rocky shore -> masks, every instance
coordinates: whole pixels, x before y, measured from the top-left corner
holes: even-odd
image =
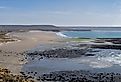
[[[93,40],[91,44],[89,43],[81,44],[83,43],[81,43],[77,45],[75,45],[76,47],[87,46],[91,48],[95,48],[104,49],[116,49],[121,50],[121,39],[98,39],[94,41]]]
[[[8,69],[4,69],[0,68],[0,82],[35,82],[31,76],[21,75],[15,75],[11,73]]]
[[[121,44],[121,38],[102,38],[104,39],[100,38],[96,38],[98,39],[93,42],[101,43],[100,42],[102,43],[106,42],[110,42],[114,44]]]
[[[94,49],[114,49],[121,50],[121,45],[120,44],[116,45],[118,44],[94,44],[96,43],[92,44],[83,44],[79,43],[81,44],[70,45],[70,47],[57,48],[41,51],[37,51],[27,52],[27,55],[32,57],[35,56],[39,56],[42,58],[40,59],[47,58],[74,58],[84,56],[93,56],[96,54],[90,54],[93,52],[100,52],[98,51],[94,51]],[[87,53],[88,52],[90,53]]]
[[[115,39],[108,39],[104,40],[100,41],[102,40],[97,41],[97,43],[110,42],[113,44],[99,44],[101,45],[93,44],[79,44],[78,46],[74,46],[61,48],[51,48],[50,50],[38,51],[31,52],[27,52],[27,56],[33,57],[32,58],[33,61],[35,59],[34,56],[39,56],[38,60],[39,59],[48,58],[74,58],[84,56],[93,56],[96,54],[92,54],[88,53],[87,55],[87,52],[99,52],[97,51],[92,51],[91,48],[108,49],[121,49],[121,45],[120,44],[121,40]],[[17,51],[17,53],[9,53],[7,54],[3,52],[1,54],[4,54],[2,55],[1,55],[2,65],[6,66],[10,68],[12,67],[12,69],[15,70],[14,68],[18,65],[21,65],[25,64],[21,62],[25,62],[23,61],[27,60],[26,53],[22,54],[18,54],[18,51],[21,50],[26,50],[30,47],[35,47],[32,45],[33,46],[29,46],[32,44],[37,45],[40,43],[44,42],[47,43],[51,42],[55,43],[57,41],[52,40],[54,39],[56,40],[55,35],[51,34],[53,35],[53,38],[49,38],[51,33],[46,34],[48,33],[41,32],[40,35],[41,33],[41,38],[38,33],[34,33],[34,36],[33,35],[33,33],[31,33],[27,33],[27,36],[26,36],[28,40],[26,40],[16,43],[6,45],[1,47],[1,50],[5,51],[7,50],[11,52],[12,51]],[[43,82],[50,81],[57,81],[66,82],[64,81],[71,82],[120,82],[121,77],[119,73],[93,73],[86,71],[60,71],[56,72],[52,72],[48,74],[45,74],[36,78],[38,79],[36,80],[41,81],[45,81]],[[0,81],[3,82],[34,82],[34,81],[30,79],[32,79],[34,78],[28,75],[31,73],[32,73],[35,75],[37,75],[39,73],[31,71],[30,71],[26,76],[24,72],[21,72],[22,75],[17,75],[11,74],[11,72],[6,69],[0,69],[2,71],[0,74]],[[34,37],[32,38],[30,36],[30,34]],[[2,70],[7,70],[7,72],[5,71]],[[42,34],[43,34],[45,35],[42,36]],[[24,37],[26,35],[25,33]],[[45,40],[43,40],[44,37]],[[39,38],[40,38],[42,39],[38,39]],[[36,35],[36,39],[35,37]]]
[[[47,74],[42,74],[44,75],[39,76],[37,72],[32,72],[34,71],[27,72],[27,74],[31,74],[31,73],[36,76],[37,75],[37,81],[38,79],[38,81],[49,82],[121,82],[121,74],[119,73],[110,72],[108,73],[106,72],[96,73],[88,71],[80,70],[71,71],[67,70],[68,71],[59,71],[51,72]],[[31,57],[32,57],[33,61],[34,60],[34,56],[36,57],[40,56],[40,59],[47,58],[74,58],[84,56],[93,56],[96,54],[91,54],[86,52],[100,52],[97,50],[93,50],[96,49],[119,49],[120,51],[121,47],[120,45],[111,44],[113,45],[103,44],[99,44],[101,45],[95,44],[79,44],[77,45],[71,45],[71,47],[61,48],[56,48],[48,50],[41,51],[27,52],[27,55]]]
[[[121,45],[106,45],[102,44],[104,45],[91,45],[91,48],[95,48],[104,49],[117,49],[121,50]]]
[[[30,56],[40,56],[41,58],[45,57],[46,58],[73,58],[80,57],[84,55],[85,55],[86,52],[89,51],[87,47],[83,48],[77,48],[79,47],[75,48],[71,47],[73,48],[60,48],[47,50],[41,51],[28,52],[27,55]]]
[[[84,71],[82,70],[80,71],[62,71],[52,72],[49,74],[43,74],[40,79],[45,82],[46,81],[62,82],[121,82],[121,74],[117,73],[92,73],[88,71]]]

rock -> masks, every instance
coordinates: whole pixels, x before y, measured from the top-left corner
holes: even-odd
[[[0,82],[35,82],[35,81],[28,78],[26,77],[28,76],[25,76],[24,72],[20,72],[24,75],[17,75],[11,74],[9,70],[8,69],[4,69],[0,68]]]
[[[91,48],[95,48],[104,49],[121,49],[121,45],[103,45],[105,44],[101,45],[97,45],[93,44],[92,46],[91,44]]]
[[[121,75],[120,74],[110,73],[93,73],[88,71],[84,71],[83,70],[79,71],[60,71],[52,72],[49,74],[44,74],[39,78],[43,81],[47,81],[62,82],[121,82]]]
[[[36,55],[41,56],[40,60],[42,58],[43,60],[43,57],[50,58],[72,58],[81,57],[81,56],[86,54],[84,53],[86,53],[88,49],[84,48],[86,49],[76,48],[60,48],[58,49],[54,49],[42,51],[36,51],[31,53],[27,53],[27,55],[31,56],[35,56]],[[31,59],[34,60],[34,58]]]

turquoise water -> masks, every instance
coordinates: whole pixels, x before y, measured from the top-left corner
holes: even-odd
[[[121,38],[121,31],[65,31],[63,32],[62,33],[62,34],[68,37],[77,38],[77,37],[82,38]]]

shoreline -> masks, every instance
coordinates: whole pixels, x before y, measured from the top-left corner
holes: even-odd
[[[69,57],[68,54],[70,54],[70,57],[71,55],[73,59],[73,54],[76,53],[75,58],[76,56],[76,55],[80,55],[80,52],[81,52],[84,50],[80,51],[78,54],[78,50],[74,50],[70,49],[70,50],[64,48],[64,49],[56,49],[58,46],[59,48],[61,47],[63,48],[64,46],[65,44],[65,47],[69,46],[70,48],[71,44],[76,47],[79,46],[81,47],[87,45],[91,45],[93,48],[93,46],[99,48],[97,47],[101,47],[101,46],[102,45],[105,45],[103,46],[102,47],[105,47],[107,45],[106,41],[112,42],[112,40],[105,40],[104,43],[100,43],[101,41],[92,42],[91,44],[91,42],[87,42],[79,40],[79,43],[77,38],[75,41],[76,42],[72,42],[73,39],[71,39],[68,41],[64,40],[69,38],[67,37],[62,36],[64,35],[57,34],[61,32],[44,31],[40,31],[36,30],[37,31],[30,30],[32,31],[22,32],[12,32],[8,34],[7,35],[11,37],[17,38],[19,41],[4,43],[3,44],[5,45],[0,45],[0,55],[1,53],[0,60],[0,66],[1,68],[5,68],[10,70],[12,74],[20,74],[20,76],[22,71],[23,65],[24,65],[29,63],[28,58],[25,56],[27,56],[26,52],[33,49],[33,48],[37,48],[35,47],[40,46],[46,50],[44,52],[50,53],[50,52],[52,52],[52,55],[48,56],[46,55],[46,56],[51,58],[52,57],[58,58],[58,57],[53,55],[53,53],[58,54],[60,58],[61,58],[65,57],[63,58]],[[53,48],[52,51],[50,50],[51,51],[47,51],[46,47]],[[66,51],[67,55],[62,55],[62,56],[60,55],[65,53]],[[65,74],[71,71],[65,71],[64,75]],[[32,58],[32,62],[33,62],[35,58]],[[62,74],[60,73],[62,72],[58,72],[58,75]],[[110,44],[111,46],[112,49],[112,44]],[[77,46],[74,44],[78,44]],[[94,62],[92,65],[94,64],[96,65]],[[72,54],[70,53],[71,51],[72,53]],[[46,77],[45,77],[45,78],[49,79]],[[97,44],[101,44],[100,45],[99,45]],[[92,54],[87,54],[90,55]],[[33,71],[30,72],[32,72],[34,73]],[[38,72],[35,72],[35,74],[36,73]],[[80,42],[80,46],[79,44]],[[55,47],[54,45],[55,43]],[[46,54],[44,54],[42,54],[44,55]],[[59,63],[58,65],[60,65]],[[40,49],[41,51],[41,48]],[[28,72],[29,74],[29,71]],[[72,72],[73,74],[73,71]]]
[[[56,35],[60,36],[64,38],[72,38],[65,35],[61,32],[56,32]]]
[[[0,47],[1,52],[0,53],[1,54],[0,59],[1,60],[0,63],[0,67],[6,68],[10,70],[11,72],[15,74],[19,74],[21,70],[23,64],[27,63],[27,61],[22,59],[26,58],[24,57],[26,56],[21,54],[31,49],[36,47],[37,46],[41,44],[53,44],[58,43],[59,39],[60,41],[62,37],[58,36],[57,36],[55,32],[51,32],[41,31],[37,32],[33,31],[35,32],[21,32],[17,33],[15,32],[9,33],[9,35],[14,37],[15,36],[19,39],[20,39],[19,41],[4,43],[1,44]],[[5,45],[2,45],[3,44]]]
[[[73,41],[69,41],[64,40],[68,38],[64,37],[63,37],[56,33],[61,33],[59,32],[45,31],[41,31],[35,30],[37,31],[32,30],[31,31],[23,32],[12,32],[7,34],[8,36],[16,38],[15,37],[19,40],[18,41],[3,43],[0,45],[0,50],[1,50],[0,54],[1,54],[0,58],[1,62],[0,60],[0,66],[4,68],[7,68],[14,73],[18,73],[16,74],[20,73],[22,66],[22,65],[27,63],[27,60],[24,60],[24,59],[26,56],[24,52],[25,52],[32,49],[37,47],[38,46],[42,44],[45,45],[46,43],[46,45],[50,44],[54,45],[52,44],[58,44],[58,46],[61,45],[59,46],[63,45],[60,43],[66,43],[68,42],[70,44],[72,42],[73,44]],[[91,44],[87,41],[86,43],[83,43],[83,40],[82,43],[83,44]],[[75,41],[75,43],[79,43],[77,42]],[[96,43],[93,44],[97,45]],[[11,68],[12,67],[14,68]],[[17,70],[14,70],[15,69]]]

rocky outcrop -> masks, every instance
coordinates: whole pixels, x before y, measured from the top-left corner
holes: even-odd
[[[34,82],[36,81],[32,80],[32,78],[28,76],[22,75],[15,75],[11,73],[8,69],[4,69],[0,68],[0,82]]]
[[[121,44],[121,38],[98,38],[94,41],[91,42],[98,43],[102,43],[109,42],[115,44]]]
[[[75,46],[78,47],[82,47],[84,45],[90,47],[88,48],[92,48],[105,49],[116,49],[121,50],[121,44],[105,44],[101,43],[97,44],[93,43],[94,44],[79,44]]]
[[[114,44],[121,44],[121,39],[117,38],[119,39],[114,38],[112,39],[105,39],[105,41],[110,42]]]
[[[95,44],[91,45],[91,48],[95,48],[104,49],[121,49],[121,45],[93,45]]]
[[[42,51],[35,51],[31,53],[27,53],[27,55],[31,56],[38,55],[42,57],[51,58],[72,58],[81,57],[82,55],[86,55],[84,54],[89,50],[86,48],[83,49],[79,48],[61,48],[57,49],[54,49]]]
[[[92,73],[88,71],[84,71],[83,70],[79,71],[63,71],[53,72],[49,74],[44,74],[40,77],[42,81],[45,81],[43,82],[47,81],[62,82],[121,82],[121,78],[120,80],[121,76],[121,74],[117,73]]]

